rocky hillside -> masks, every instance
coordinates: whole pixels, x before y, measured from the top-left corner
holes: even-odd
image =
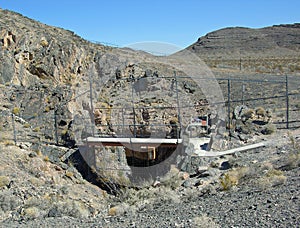
[[[210,67],[218,68],[226,68],[259,72],[294,73],[299,72],[300,57],[299,53],[300,47],[300,26],[299,22],[294,24],[280,25],[276,25],[259,29],[254,29],[239,27],[226,28],[211,32],[200,38],[193,44],[186,48],[201,57]]]
[[[82,139],[94,133],[104,135],[115,133],[120,134],[124,129],[117,129],[112,126],[121,123],[121,113],[114,111],[126,106],[127,116],[130,121],[125,123],[128,127],[125,132],[131,133],[128,126],[134,124],[133,115],[136,119],[136,124],[156,119],[158,124],[169,124],[172,118],[176,117],[177,110],[172,107],[176,102],[175,86],[170,78],[159,80],[157,76],[173,76],[177,62],[169,62],[152,56],[148,54],[125,49],[116,49],[96,44],[86,41],[69,31],[45,25],[16,13],[0,9],[0,84],[1,88],[0,101],[0,111],[1,141],[6,142],[10,140],[31,142],[31,149],[40,150],[52,162],[56,163],[63,159],[61,153],[56,150],[49,150],[48,144],[62,145],[68,147],[75,147],[75,143],[80,143]],[[193,105],[197,93],[191,84],[181,81],[179,88],[185,103]],[[134,114],[132,111],[132,98],[137,107],[161,105],[171,107],[166,113],[154,113],[150,110],[149,118],[142,117],[142,108],[137,108]],[[111,156],[115,162],[100,161],[100,163],[119,167],[118,158],[109,148],[107,159]],[[162,132],[164,136],[173,129],[170,127]],[[137,83],[136,78],[145,78]],[[14,130],[16,138],[11,135]],[[11,115],[14,119],[11,123]]]
[[[146,53],[125,49],[118,49],[91,43],[69,31],[45,25],[13,12],[0,9],[0,205],[0,223],[4,227],[53,226],[96,227],[196,227],[251,227],[259,225],[269,227],[275,224],[284,227],[299,226],[299,196],[300,136],[299,130],[278,132],[271,123],[275,120],[284,123],[284,111],[279,100],[266,102],[255,108],[256,103],[247,103],[248,107],[232,108],[232,124],[226,128],[233,130],[230,144],[241,145],[258,141],[273,142],[267,146],[243,153],[219,157],[200,158],[196,156],[174,156],[176,162],[184,162],[185,169],[178,170],[169,160],[161,166],[166,169],[157,169],[157,166],[140,167],[128,167],[124,148],[96,148],[92,159],[96,166],[87,165],[89,158],[84,157],[85,150],[78,150],[76,144],[92,133],[110,135],[130,132],[130,128],[118,130],[117,125],[123,122],[132,126],[134,117],[141,128],[135,130],[137,135],[154,120],[163,127],[154,131],[162,137],[173,137],[178,127],[177,109],[173,107],[178,97],[183,107],[181,113],[185,120],[210,111],[212,117],[224,122],[208,104],[210,100],[219,99],[217,89],[227,91],[227,83],[221,83],[221,89],[208,81],[197,83],[187,79],[174,80],[174,70],[180,75],[190,75],[213,76],[205,66],[191,58],[190,52],[182,52],[174,56],[157,58]],[[285,73],[296,72],[299,63],[296,32],[283,42],[278,42],[278,56],[273,46],[276,34],[270,35],[273,30],[299,31],[297,25],[271,27],[266,30],[266,44],[246,47],[238,43],[239,37],[248,37],[247,29],[235,29],[244,33],[233,38],[232,28],[217,31],[198,41],[199,45],[190,46],[189,50],[198,54],[222,76],[256,77],[261,79],[261,75],[238,73],[232,74],[232,70],[240,70]],[[257,84],[245,85],[245,94],[254,99],[257,94],[279,97],[285,90],[281,85]],[[148,174],[148,167],[154,168],[157,176],[151,176],[140,186],[132,188],[127,185],[132,179],[134,171]],[[251,64],[246,66],[243,60],[240,68],[236,68],[236,58],[243,46],[243,54],[251,57]],[[229,132],[215,124],[215,139],[228,139]],[[297,123],[299,117],[299,103],[296,96],[290,102]],[[233,98],[240,99],[238,81],[231,84]],[[269,57],[275,58],[274,63],[284,63],[281,68],[266,64]],[[292,80],[294,94],[300,90],[297,76]],[[153,110],[158,107],[169,107],[163,111]],[[122,118],[122,114],[129,116],[126,123]],[[276,114],[271,116],[266,104]],[[188,144],[189,153],[193,154],[193,148]],[[257,64],[261,56],[263,60],[261,66]],[[271,75],[264,75],[266,83]],[[256,34],[258,43],[262,36]],[[231,70],[224,73],[224,68]],[[127,108],[127,112],[119,112]]]
[[[74,126],[79,120],[81,127],[90,125],[89,120],[100,117],[96,107],[107,108],[121,108],[117,105],[132,105],[132,94],[131,81],[141,77],[150,78],[161,76],[173,76],[176,68],[179,73],[194,75],[191,67],[180,68],[179,64],[184,65],[188,60],[177,59],[157,58],[146,53],[123,49],[116,49],[88,42],[71,32],[58,28],[45,25],[16,13],[0,9],[0,56],[1,60],[0,69],[0,84],[2,89],[1,100],[1,111],[18,115],[26,129],[19,129],[23,134],[21,138],[33,136],[41,141],[54,142],[64,145],[72,146],[72,138],[76,137]],[[161,105],[172,107],[176,102],[175,85],[171,78],[160,80],[145,79],[139,83],[134,83],[134,96],[139,97],[136,101],[138,106]],[[178,86],[184,103],[192,105],[202,98],[201,91],[189,82],[182,80]],[[176,111],[168,111],[165,115],[161,112],[157,117],[163,124],[170,121],[176,115]],[[110,118],[103,117],[98,120],[100,124],[111,125]],[[115,115],[106,112],[106,115]],[[86,123],[81,121],[89,119]],[[152,95],[147,94],[150,90]],[[107,129],[103,129],[107,134]]]

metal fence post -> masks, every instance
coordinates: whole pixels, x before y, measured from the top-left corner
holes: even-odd
[[[179,130],[177,127],[177,141],[180,137],[180,131],[182,131],[181,115],[180,110],[180,104],[178,90],[178,81],[176,73],[176,71],[174,71],[175,84],[176,88],[176,94],[177,110],[178,114],[177,112],[178,117],[177,115],[179,126]]]
[[[230,116],[231,102],[230,103],[231,97],[231,91],[230,84],[230,80],[228,77],[228,99],[227,97],[228,101],[227,103],[228,107],[227,106],[228,110],[228,122],[229,136],[230,134],[231,126],[230,122],[231,120]]]
[[[15,115],[13,113],[11,114],[12,120],[13,134],[15,146],[17,143],[17,136],[15,124]]]
[[[288,77],[286,74],[286,128],[289,129],[289,98],[288,83]]]
[[[137,136],[137,131],[136,116],[135,107],[134,92],[134,76],[132,75],[130,75],[131,83],[131,97],[132,95],[131,100],[132,104],[133,118],[133,123],[134,127],[133,132],[134,130],[133,134],[135,139]],[[139,80],[138,78],[137,80]]]
[[[244,105],[244,98],[245,88],[245,84],[243,84],[242,87],[242,105]]]
[[[55,107],[54,112],[54,121],[55,135],[55,142],[57,146],[59,144],[58,135],[58,131],[57,116],[57,107]]]
[[[92,73],[90,69],[89,75],[89,79],[90,93],[90,100],[91,118],[92,136],[95,137],[95,128],[94,130],[95,124],[94,110],[93,103],[93,82]]]

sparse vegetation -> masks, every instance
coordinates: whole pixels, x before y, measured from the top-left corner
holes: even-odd
[[[50,160],[48,156],[44,156],[44,159],[42,159],[46,162],[49,162]]]
[[[28,123],[26,123],[22,125],[24,126],[22,127],[26,128],[30,128],[31,125]]]
[[[39,209],[36,207],[29,207],[25,209],[24,210],[24,216],[28,219],[34,219],[38,217],[39,215]]]
[[[255,164],[249,167],[240,167],[229,171],[223,175],[220,179],[220,185],[222,190],[229,190],[238,185],[242,183],[247,183],[250,185],[256,186],[262,189],[264,189],[275,186],[280,185],[285,183],[287,179],[283,171],[275,169],[272,164],[273,163],[265,162],[261,164]]]
[[[6,186],[10,183],[10,179],[6,176],[0,176],[0,188]]]
[[[257,107],[255,110],[256,115],[260,117],[265,117],[266,116],[266,112],[264,108],[262,107]]]
[[[40,45],[44,47],[47,47],[49,45],[47,40],[46,39],[42,39],[40,42]]]
[[[246,167],[240,167],[229,171],[226,173],[219,179],[222,191],[223,190],[229,190],[233,187],[238,185],[242,178],[246,178],[245,177],[250,175],[250,168]]]
[[[46,113],[50,111],[50,107],[48,106],[46,106],[44,110],[45,113],[46,111]]]
[[[275,186],[284,184],[286,182],[287,178],[284,174],[284,172],[280,170],[272,169],[268,171],[267,170],[266,174],[261,177],[257,180],[257,185],[263,189],[270,188],[268,187],[273,187]]]
[[[286,169],[292,169],[296,168],[300,166],[300,152],[298,149],[298,152],[292,153],[289,154],[287,160]]]
[[[251,109],[246,110],[243,114],[242,117],[243,118],[245,122],[246,121],[249,119],[253,118],[254,114],[255,114],[255,110]]]
[[[33,132],[39,132],[40,131],[40,127],[35,127],[33,130]]]
[[[295,139],[292,135],[289,135],[290,144],[291,146],[291,150],[288,155],[286,161],[285,169],[289,170],[292,169],[299,167],[300,167],[300,142]]]
[[[194,217],[192,222],[193,222],[192,224],[194,228],[216,228],[221,227],[215,222],[214,221],[214,220],[206,215],[202,215],[200,216]]]
[[[42,156],[42,152],[40,148],[35,149],[34,151],[37,155],[38,156]]]
[[[114,206],[115,207],[111,207],[108,212],[109,217],[110,216],[114,216],[117,215],[118,209],[118,207]]]
[[[65,174],[67,177],[72,178],[74,175],[74,173],[68,170],[67,170]]]
[[[4,140],[3,143],[5,146],[10,146],[15,145],[14,141],[12,140]]]
[[[18,107],[14,107],[12,111],[12,112],[14,115],[18,115],[20,112],[20,108]]]

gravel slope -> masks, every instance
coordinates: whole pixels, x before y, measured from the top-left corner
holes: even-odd
[[[273,136],[274,144],[262,149],[254,150],[239,154],[227,159],[231,164],[248,167],[262,167],[256,164],[266,164],[263,166],[271,166],[275,169],[280,171],[287,180],[276,184],[273,180],[272,185],[257,185],[258,181],[262,181],[266,179],[259,179],[266,171],[256,170],[253,175],[249,175],[245,178],[236,186],[227,191],[221,191],[217,180],[212,182],[206,187],[180,187],[175,190],[164,193],[161,187],[161,195],[157,195],[154,201],[148,201],[147,197],[140,200],[148,203],[136,210],[132,210],[124,204],[123,213],[115,216],[109,216],[107,211],[104,211],[95,217],[83,219],[68,217],[59,217],[31,220],[23,220],[15,221],[11,219],[4,221],[0,226],[5,227],[58,227],[62,226],[67,227],[300,227],[300,169],[299,164],[295,167],[287,167],[289,154],[293,150],[292,146],[286,133]],[[294,137],[299,140],[299,130]],[[168,197],[162,197],[163,194],[168,195]]]

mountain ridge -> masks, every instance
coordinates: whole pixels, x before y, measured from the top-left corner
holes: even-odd
[[[292,24],[285,24],[277,25],[261,28],[233,27],[228,27],[207,33],[206,35],[199,37],[197,41],[189,46],[187,49],[203,56],[216,55],[218,51],[223,50],[227,55],[230,52],[247,55],[247,51],[263,55],[293,55],[300,56],[297,52],[300,48],[300,23],[296,23]],[[272,50],[277,48],[286,48],[292,50],[287,50],[283,53],[276,52],[272,52]],[[222,56],[222,53],[218,54]]]

